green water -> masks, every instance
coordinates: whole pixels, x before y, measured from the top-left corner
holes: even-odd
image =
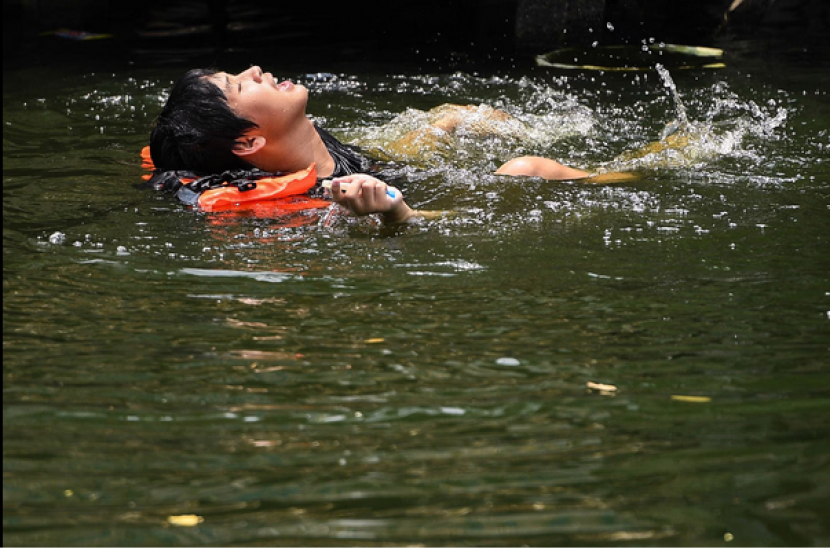
[[[830,538],[830,85],[827,59],[766,55],[745,47],[721,69],[670,73],[697,137],[688,150],[646,160],[641,181],[601,187],[492,176],[497,164],[516,154],[545,154],[577,167],[595,167],[654,140],[677,110],[669,88],[656,72],[619,74],[504,67],[486,71],[406,72],[391,66],[320,67],[322,74],[284,69],[275,58],[238,59],[222,67],[239,71],[252,62],[311,89],[310,113],[342,140],[365,144],[406,108],[428,109],[444,102],[486,104],[504,109],[528,124],[533,138],[519,141],[463,141],[454,156],[424,167],[397,166],[389,176],[416,208],[453,210],[456,215],[407,227],[387,228],[324,210],[285,216],[199,214],[141,185],[138,154],[169,87],[187,65],[90,68],[91,63],[4,69],[3,127],[3,545],[34,546],[280,545],[301,546],[445,545],[826,546]],[[196,526],[173,526],[167,519],[184,514],[202,517]],[[591,390],[587,383],[613,384],[617,391]]]

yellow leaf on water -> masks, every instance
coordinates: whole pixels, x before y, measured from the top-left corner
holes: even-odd
[[[176,516],[169,516],[167,520],[171,525],[178,526],[187,527],[191,527],[195,526],[204,521],[203,517],[196,515],[178,515]]]
[[[711,402],[711,397],[699,396],[671,395],[671,399],[677,401],[696,403],[704,403]]]
[[[371,338],[366,340],[363,342],[369,344],[376,343],[380,343],[385,341],[384,338]]]

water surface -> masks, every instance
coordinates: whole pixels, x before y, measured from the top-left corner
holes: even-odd
[[[667,83],[657,72],[619,74],[506,67],[497,70],[409,72],[390,66],[307,72],[259,58],[265,69],[309,86],[312,116],[346,142],[375,146],[394,126],[414,123],[419,112],[446,102],[485,104],[508,111],[530,128],[523,140],[461,140],[454,154],[423,165],[396,165],[389,176],[415,207],[453,211],[453,215],[404,227],[383,227],[326,210],[301,213],[202,214],[140,185],[139,150],[180,66],[93,69],[33,67],[4,70],[3,123],[4,545],[126,546],[189,545],[521,545],[818,546],[830,543],[826,508],[830,497],[830,261],[830,109],[827,64],[795,57],[760,58],[743,50],[722,69],[670,72],[695,137],[684,151],[654,155],[636,165],[643,177],[626,185],[594,186],[491,175],[498,163],[518,154],[543,154],[578,167],[597,168],[654,140],[679,111]],[[192,528],[170,525],[170,516],[201,516]]]

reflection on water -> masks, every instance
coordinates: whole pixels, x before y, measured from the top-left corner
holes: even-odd
[[[139,151],[177,70],[87,73],[36,86],[37,71],[16,70],[17,89],[4,92],[4,545],[721,545],[825,545],[830,539],[824,511],[830,490],[827,371],[828,297],[828,112],[826,72],[801,67],[785,72],[744,61],[721,71],[671,72],[676,99],[659,74],[558,73],[540,69],[493,75],[463,73],[410,75],[388,72],[282,74],[310,86],[313,117],[339,137],[371,149],[417,126],[432,108],[447,102],[499,108],[521,123],[519,132],[488,137],[458,134],[449,153],[422,165],[392,161],[386,172],[418,208],[452,210],[455,214],[405,227],[383,227],[330,210],[242,215],[196,213],[140,185]],[[625,185],[593,186],[491,175],[498,163],[518,154],[542,154],[579,167],[638,170],[642,179]],[[648,149],[677,113],[679,99],[689,120],[673,134],[683,146]],[[596,391],[591,383],[614,385],[616,391]]]

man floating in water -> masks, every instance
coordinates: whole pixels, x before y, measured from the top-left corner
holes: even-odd
[[[242,179],[240,190],[253,187],[248,181],[268,176],[283,176],[313,167],[317,182],[306,190],[312,195],[323,195],[321,181],[330,180],[332,199],[357,215],[379,214],[385,223],[401,223],[419,214],[407,205],[401,192],[378,178],[377,161],[356,148],[343,144],[307,117],[308,89],[285,79],[280,82],[256,65],[237,74],[198,69],[189,71],[174,87],[152,130],[149,150],[155,172],[152,181],[160,188],[172,189],[183,171],[192,178],[220,175],[219,184]],[[467,135],[510,134],[522,123],[505,112],[485,106],[447,104],[429,110],[429,123],[387,145],[386,152],[391,158],[408,159],[451,146],[452,137],[462,131]],[[637,178],[633,173],[593,173],[564,165],[552,159],[536,156],[519,156],[504,163],[494,172],[499,175],[540,177],[551,180],[578,180],[588,183],[616,183]],[[677,145],[666,141],[664,147]]]

